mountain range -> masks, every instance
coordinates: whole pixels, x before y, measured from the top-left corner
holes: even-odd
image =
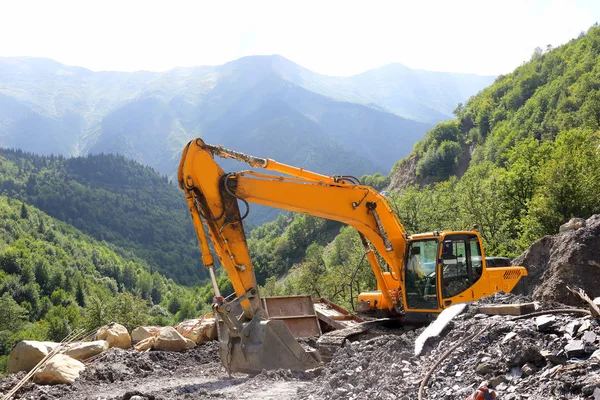
[[[358,175],[379,171],[387,172],[396,161],[410,153],[413,146],[435,122],[449,118],[457,103],[465,100],[493,81],[494,77],[413,70],[399,64],[393,64],[350,77],[329,77],[312,72],[280,56],[249,56],[220,66],[178,68],[164,72],[94,72],[80,67],[66,66],[50,59],[34,58],[0,58],[0,146],[21,149],[39,154],[57,154],[69,156],[103,153],[118,153],[152,167],[160,173],[173,176],[183,147],[192,137],[201,137],[210,143],[223,144],[241,151],[330,174],[339,173]]]

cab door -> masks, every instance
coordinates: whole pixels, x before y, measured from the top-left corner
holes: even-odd
[[[438,311],[439,309],[437,256],[439,252],[439,241],[435,239],[412,240],[408,246],[404,274],[406,307],[407,311]]]
[[[440,248],[440,252],[438,261],[442,302],[444,308],[456,303],[466,302],[474,300],[475,295],[472,289],[473,284],[479,280],[482,274],[482,261],[480,243],[476,234],[456,234],[454,235],[447,235],[442,242]]]

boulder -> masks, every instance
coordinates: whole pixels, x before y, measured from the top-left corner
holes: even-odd
[[[158,350],[175,351],[181,351],[186,350],[187,346],[187,342],[185,338],[178,332],[172,327],[162,327],[159,335],[156,339],[156,342],[154,348]]]
[[[584,290],[591,299],[600,296],[600,235],[600,214],[589,217],[585,222],[585,226],[575,230],[568,230],[555,235],[542,238],[531,245],[529,249],[511,263],[515,265],[520,265],[527,268],[528,274],[527,283],[532,292],[534,300],[554,302],[581,307],[582,302],[580,297],[568,290],[567,286],[580,288]]]
[[[84,360],[108,350],[110,344],[105,340],[98,340],[96,341],[88,342],[76,343],[68,348],[69,349],[63,353],[77,360]]]
[[[85,369],[85,365],[79,361],[72,358],[66,355],[61,354],[57,354],[44,364],[33,376],[33,381],[38,384],[71,384],[78,378],[80,373]]]
[[[205,318],[203,319],[194,319],[183,321],[174,328],[184,337],[192,340],[197,344],[201,344],[207,341],[217,340],[217,332],[216,323],[214,318]]]
[[[138,327],[133,330],[131,334],[131,338],[132,342],[136,343],[141,341],[150,337],[157,336],[160,331],[160,327],[154,326],[150,326],[148,327]]]
[[[127,349],[131,347],[131,338],[126,328],[119,324],[115,323],[111,323],[98,329],[96,336],[96,340],[105,340],[109,343],[109,347],[115,347],[123,349]]]
[[[8,373],[15,373],[21,371],[29,372],[34,367],[59,344],[51,342],[46,342],[30,341],[26,340],[18,343],[11,352],[8,361]]]
[[[157,338],[154,336],[152,336],[142,340],[135,345],[134,344],[134,349],[137,351],[145,351],[154,348]]]

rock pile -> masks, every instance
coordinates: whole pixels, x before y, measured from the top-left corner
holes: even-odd
[[[431,371],[424,393],[424,399],[465,399],[484,381],[498,393],[499,399],[560,399],[565,398],[600,399],[600,322],[587,315],[567,313],[517,317],[500,315],[492,316],[477,313],[478,305],[491,303],[488,299],[469,306],[466,312],[456,317],[441,336],[429,342],[421,356],[414,356],[414,343],[418,332],[411,332],[398,336],[389,335],[361,342],[349,343],[336,354],[330,365],[323,368],[315,386],[301,391],[298,396],[303,399],[416,399],[422,379]],[[474,332],[482,332],[460,346],[446,358],[439,362],[444,353]],[[500,301],[510,299],[510,295],[495,295]]]
[[[562,232],[553,236],[547,236],[534,243],[529,249],[511,263],[526,267],[529,275],[528,280],[530,291],[536,300],[554,301],[565,304],[576,305],[580,304],[580,299],[575,295],[567,290],[566,285],[573,285],[581,288],[593,298],[600,296],[600,215],[594,215],[586,220],[576,219],[567,223],[565,228],[561,228]]]

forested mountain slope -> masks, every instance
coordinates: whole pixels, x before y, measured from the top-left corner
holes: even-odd
[[[458,101],[463,101],[486,85],[491,77],[426,72],[393,65],[348,78],[330,77],[317,74],[279,56],[252,56],[217,66],[178,68],[165,72],[93,72],[83,68],[67,66],[48,59],[28,58],[0,58],[0,146],[49,155],[81,156],[90,153],[117,153],[151,166],[161,173],[171,176],[175,170],[183,147],[188,140],[197,136],[247,152],[260,149],[257,155],[271,157],[283,162],[330,174],[361,174],[387,171],[397,159],[409,154],[413,144],[437,121],[447,117]]]
[[[106,241],[127,251],[146,261],[153,269],[181,283],[192,284],[207,277],[206,270],[201,264],[198,247],[184,196],[180,189],[152,170],[122,156],[106,155],[97,155],[67,159],[63,157],[40,156],[20,151],[0,150],[0,193],[26,202],[100,240]]]
[[[78,328],[93,329],[111,321],[117,321],[132,329],[140,325],[155,324],[168,325],[186,318],[190,318],[208,310],[208,305],[203,311],[201,302],[203,292],[180,286],[156,272],[143,260],[134,256],[130,252],[108,244],[100,242],[24,203],[4,196],[0,196],[0,376],[6,367],[7,354],[19,340],[25,339],[61,341],[70,331]],[[230,286],[222,285],[226,293],[231,291]]]

